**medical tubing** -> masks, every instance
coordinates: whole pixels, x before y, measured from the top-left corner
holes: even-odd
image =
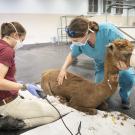
[[[67,130],[69,131],[71,135],[74,135],[71,131],[67,126],[64,121],[59,111],[47,98],[48,97],[44,97],[44,99],[46,99],[49,104],[57,111],[60,117],[60,118],[62,121]]]

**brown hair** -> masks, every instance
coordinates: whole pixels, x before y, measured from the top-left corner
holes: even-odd
[[[20,23],[16,22],[11,22],[9,23],[3,23],[1,26],[1,38],[5,37],[6,36],[10,36],[11,34],[16,32],[16,29],[17,31],[20,37],[21,36],[26,34],[26,30],[25,29]]]
[[[97,23],[93,21],[89,21],[87,18],[81,17],[77,17],[75,18],[71,21],[71,22],[68,27],[69,31],[69,34],[68,32],[66,33],[70,36],[69,37],[77,38],[78,37],[83,37],[87,31],[88,29],[88,25],[89,27],[89,28],[95,32],[98,32],[99,28],[98,24]],[[71,37],[70,35],[70,32],[74,32],[75,34],[74,33]]]

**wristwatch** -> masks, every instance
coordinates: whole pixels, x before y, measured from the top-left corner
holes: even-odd
[[[24,91],[28,88],[27,87],[26,84],[22,84],[22,86],[21,90]]]

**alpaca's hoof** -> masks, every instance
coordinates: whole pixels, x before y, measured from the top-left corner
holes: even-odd
[[[103,103],[96,108],[103,111],[108,111],[109,108],[108,103],[105,102]]]
[[[89,115],[96,115],[97,114],[97,110],[95,109],[88,109],[90,110],[86,113]]]

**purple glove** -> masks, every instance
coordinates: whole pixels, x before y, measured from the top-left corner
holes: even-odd
[[[38,91],[40,91],[40,88],[33,84],[26,84],[27,88],[28,91],[33,95],[37,97],[40,97],[37,92]]]

